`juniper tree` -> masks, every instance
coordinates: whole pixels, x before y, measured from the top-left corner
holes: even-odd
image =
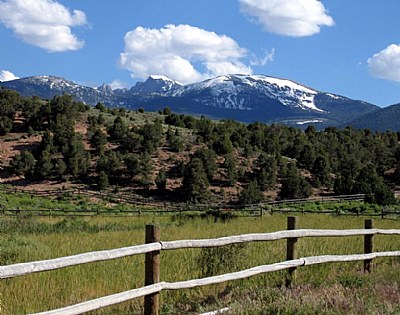
[[[194,157],[188,163],[185,168],[185,171],[181,187],[182,198],[187,201],[193,203],[197,203],[208,202],[210,195],[208,190],[209,184],[206,172],[204,168],[202,160],[200,158]]]

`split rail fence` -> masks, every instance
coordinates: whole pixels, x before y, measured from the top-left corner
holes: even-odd
[[[213,239],[197,239],[191,240],[161,241],[160,227],[155,225],[146,225],[146,244],[116,249],[92,252],[54,259],[16,264],[5,266],[0,266],[0,279],[11,278],[38,272],[53,270],[72,266],[141,254],[145,254],[145,286],[127,291],[91,300],[66,307],[34,314],[35,315],[73,315],[80,314],[145,296],[144,314],[159,314],[159,295],[161,291],[191,288],[247,278],[255,275],[287,269],[286,283],[289,287],[294,279],[297,267],[333,262],[364,261],[364,271],[371,272],[373,260],[380,257],[400,257],[400,249],[396,251],[373,252],[373,235],[400,235],[400,230],[394,229],[380,229],[374,228],[372,219],[365,220],[365,229],[339,230],[298,229],[297,217],[288,217],[288,230],[266,233],[238,235]],[[214,247],[240,243],[281,240],[287,238],[287,250],[286,261],[276,263],[268,265],[263,265],[240,271],[216,276],[177,282],[168,282],[160,281],[160,251],[190,248]],[[351,236],[364,236],[364,253],[348,255],[327,255],[298,258],[296,246],[299,238],[314,237],[349,237]]]

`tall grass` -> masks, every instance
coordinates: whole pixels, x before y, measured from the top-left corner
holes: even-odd
[[[26,218],[21,223],[16,219],[1,218],[0,222],[4,228],[1,237],[1,264],[7,264],[53,258],[91,251],[109,249],[144,243],[144,224],[149,223],[161,224],[162,240],[172,240],[198,238],[209,238],[248,233],[270,232],[286,229],[286,216],[274,215],[261,218],[238,218],[225,222],[196,219],[176,221],[164,217],[106,218],[99,217],[69,220],[48,218],[44,219]],[[86,300],[144,286],[144,255],[101,262],[30,275],[1,281],[2,314],[23,314],[37,312],[73,304]],[[296,309],[295,296],[300,296],[300,291],[280,291],[285,279],[285,272],[277,272],[237,281],[194,289],[162,292],[161,299],[163,313],[179,314],[201,311],[218,304],[233,304],[236,299],[245,299],[236,308],[238,314],[261,314],[263,307],[274,296],[294,302],[284,311],[282,304],[275,305],[278,311],[264,314],[289,314],[290,308]],[[239,247],[229,247],[213,252],[197,249],[186,249],[161,252],[161,277],[163,281],[175,281],[193,279],[201,276],[229,272],[285,260],[286,252],[285,241],[254,243]],[[323,296],[324,289],[340,285],[339,289],[330,291],[342,294],[349,288],[357,287],[366,288],[374,278],[390,279],[394,277],[395,284],[400,282],[400,259],[377,259],[373,275],[361,274],[362,262],[311,266],[299,269],[297,273],[296,286]],[[363,253],[363,237],[344,238],[319,238],[299,239],[298,252],[301,257],[325,254],[346,254]],[[363,228],[363,218],[354,217],[346,218],[323,215],[306,215],[300,217],[300,228],[343,229]],[[91,314],[140,314],[143,302],[139,299],[93,312]],[[375,241],[375,251],[399,250],[400,240],[397,236],[376,236]],[[375,224],[379,228],[400,228],[398,221],[377,220]],[[317,314],[312,312],[321,301],[319,300],[304,310],[304,314]],[[249,311],[253,299],[254,312]],[[229,255],[236,263],[229,261]]]

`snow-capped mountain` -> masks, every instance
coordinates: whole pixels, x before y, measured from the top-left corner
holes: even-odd
[[[86,87],[60,77],[50,76],[32,76],[11,81],[1,82],[0,85],[6,88],[15,90],[22,95],[27,96],[35,95],[45,99],[49,99],[53,97],[64,93],[69,94],[74,96],[75,100],[89,104],[96,105],[99,101],[109,106],[114,106],[117,101],[113,92],[110,87],[104,84],[98,88]]]
[[[129,90],[125,89],[112,90],[110,86],[104,85],[97,88],[85,87],[61,78],[50,76],[31,77],[0,83],[5,88],[13,89],[26,96],[35,95],[48,99],[58,94],[67,93],[73,95],[77,101],[81,101],[88,104],[94,105],[100,102],[108,106],[135,109],[142,107],[147,110],[158,110],[168,106],[175,112],[209,116],[215,118],[228,118],[246,122],[260,121],[269,123],[277,122],[304,127],[311,123],[321,127],[329,125],[342,125],[378,108],[377,106],[361,101],[354,100],[335,94],[321,92],[290,80],[261,75],[226,75],[191,84],[184,85],[164,76],[151,76],[144,82],[139,82]]]
[[[216,100],[215,104],[228,108],[251,109],[250,103],[246,105],[245,98],[240,96],[251,93],[258,93],[267,97],[276,99],[286,106],[321,112],[324,110],[317,108],[314,102],[314,98],[319,92],[288,80],[259,75],[225,75],[198,83],[191,84],[184,87],[173,92],[173,96],[182,96],[199,93],[209,90],[210,93]],[[198,101],[206,103],[206,100],[200,100]]]
[[[183,85],[180,83],[165,76],[156,75],[152,75],[144,82],[139,82],[129,90],[131,91],[129,92],[141,94],[157,93],[161,94],[173,91],[182,87]]]

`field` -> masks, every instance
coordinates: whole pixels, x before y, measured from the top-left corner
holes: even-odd
[[[162,314],[198,313],[207,310],[231,306],[237,314],[400,314],[400,259],[376,259],[372,274],[363,274],[362,262],[320,265],[298,269],[295,286],[289,290],[284,287],[285,271],[258,276],[248,279],[194,289],[165,292],[161,294]],[[238,218],[225,222],[197,218],[183,220],[173,217],[155,217],[147,216],[127,218],[68,218],[62,219],[41,218],[1,218],[1,265],[52,258],[90,251],[115,248],[144,243],[144,224],[153,222],[161,225],[162,240],[172,240],[196,238],[208,238],[247,233],[268,232],[286,229],[286,216],[274,215],[261,218]],[[2,315],[33,313],[73,304],[86,300],[143,286],[144,280],[144,255],[68,268],[60,270],[30,275],[1,281]],[[191,249],[161,252],[161,279],[165,281],[177,281],[224,273],[285,260],[286,241],[276,241],[209,249]],[[298,247],[299,257],[326,254],[351,254],[363,252],[363,237],[300,239]],[[363,219],[358,217],[342,218],[325,215],[305,215],[300,217],[300,228],[344,229],[363,228]],[[93,312],[93,314],[141,314],[143,300],[139,299]],[[375,251],[399,250],[400,239],[396,236],[375,236]],[[400,227],[399,221],[377,219],[374,226],[386,229]]]

